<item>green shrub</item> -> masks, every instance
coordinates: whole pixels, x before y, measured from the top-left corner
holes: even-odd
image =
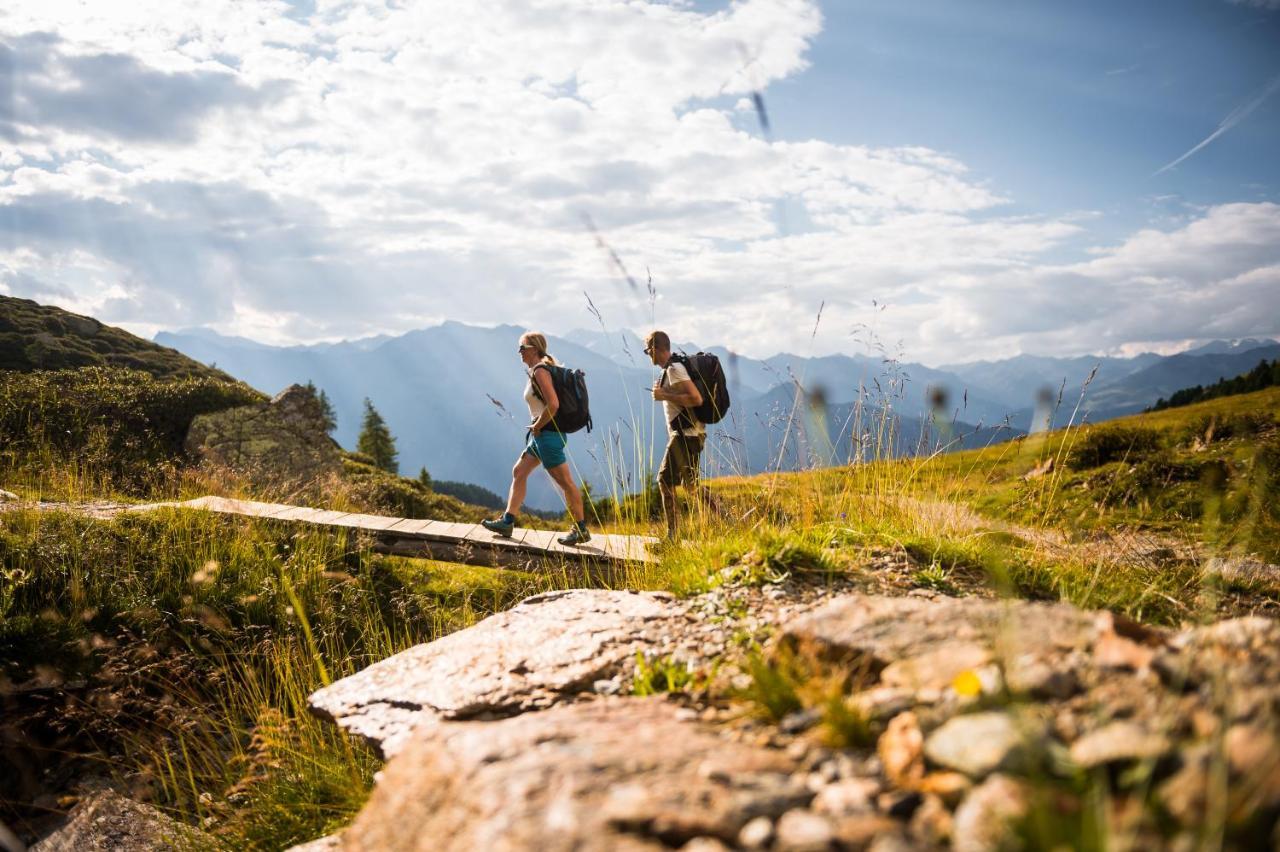
[[[158,465],[183,459],[183,441],[195,416],[265,400],[263,395],[242,383],[209,377],[157,378],[146,372],[116,367],[88,367],[74,370],[22,372],[0,371],[0,466],[19,467],[47,462],[47,455],[78,460],[96,468],[125,488],[149,481]]]
[[[1084,432],[1070,452],[1066,460],[1068,466],[1076,470],[1085,470],[1122,460],[1133,462],[1156,450],[1160,444],[1160,434],[1153,429],[1115,425],[1090,428]]]
[[[1277,426],[1277,422],[1270,412],[1256,411],[1222,415],[1218,414],[1206,414],[1191,422],[1184,430],[1184,440],[1188,442],[1202,441],[1208,443],[1235,438],[1243,438],[1252,437],[1269,431]]]
[[[436,493],[421,481],[391,474],[365,461],[368,457],[357,453],[348,453],[343,459],[343,476],[349,487],[350,496],[371,510],[384,511],[398,517],[430,519],[448,521],[477,521],[485,514],[479,508],[466,505],[454,497]]]

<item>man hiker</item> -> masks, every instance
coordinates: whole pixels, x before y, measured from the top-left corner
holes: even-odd
[[[663,375],[653,384],[652,393],[654,399],[663,403],[669,438],[658,474],[658,483],[666,521],[668,538],[674,538],[679,522],[679,510],[674,490],[682,484],[698,495],[699,462],[706,435],[705,425],[690,410],[702,404],[703,398],[685,365],[674,359],[669,336],[664,331],[652,331],[646,339],[644,351],[656,366],[663,368]]]

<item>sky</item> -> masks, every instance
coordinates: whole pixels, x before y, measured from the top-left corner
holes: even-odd
[[[57,305],[145,335],[194,326],[282,345],[395,334],[448,321],[520,325],[562,335],[578,328],[665,328],[675,337],[760,356],[861,351],[874,344],[931,365],[1016,355],[1169,352],[1212,339],[1280,336],[1280,0],[830,0],[455,0],[240,2],[8,0],[0,11],[0,293]]]

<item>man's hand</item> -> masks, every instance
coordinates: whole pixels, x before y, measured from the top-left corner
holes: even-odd
[[[668,398],[668,391],[662,386],[660,378],[659,380],[655,381],[652,390],[652,395],[655,401],[666,401]]]

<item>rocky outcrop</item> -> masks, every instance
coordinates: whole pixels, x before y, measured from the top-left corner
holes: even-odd
[[[322,410],[315,394],[305,387],[294,384],[266,403],[238,407],[196,417],[189,430],[184,446],[189,456],[201,462],[245,472],[279,483],[308,483],[325,475],[338,473],[342,468],[338,445],[328,436]]]
[[[1024,830],[1023,816],[1049,799],[1070,809],[1077,779],[1101,772],[1145,779],[1153,803],[1190,837],[1214,812],[1224,815],[1227,831],[1271,831],[1280,803],[1280,623],[1248,617],[1176,631],[1149,628],[1110,613],[1090,613],[1067,605],[971,598],[890,597],[847,593],[790,604],[752,590],[749,604],[723,590],[681,602],[665,594],[578,590],[538,596],[459,633],[399,655],[313,695],[313,708],[368,738],[392,756],[365,811],[340,838],[345,849],[657,849],[821,849],[1002,848]],[[783,660],[812,662],[826,686],[844,685],[842,725],[862,726],[858,747],[833,748],[827,743],[831,694],[773,724],[753,716],[733,697],[752,685],[731,636],[755,636],[771,621]],[[721,661],[717,685],[677,702],[604,695],[625,688],[637,653]],[[1138,845],[1159,846],[1168,838],[1129,805],[1127,833]]]
[[[386,757],[397,753],[413,729],[432,720],[496,718],[545,707],[595,688],[596,684],[614,677],[624,666],[633,666],[636,653],[668,649],[688,609],[669,594],[577,590],[537,595],[474,626],[395,655],[311,695],[311,709],[372,742]],[[602,683],[601,691],[613,691]]]
[[[117,852],[122,849],[134,852],[182,849],[194,850],[216,848],[217,842],[209,835],[179,823],[153,807],[135,802],[110,791],[95,794],[77,805],[64,826],[31,847],[31,852]]]
[[[724,739],[709,726],[686,717],[693,715],[662,699],[603,699],[487,723],[445,722],[423,729],[388,767],[365,809],[343,835],[344,849],[394,852],[398,850],[630,850],[676,848],[700,836],[734,844],[742,830],[755,817],[777,818],[813,797],[793,776],[796,762],[779,750],[747,746]]]

